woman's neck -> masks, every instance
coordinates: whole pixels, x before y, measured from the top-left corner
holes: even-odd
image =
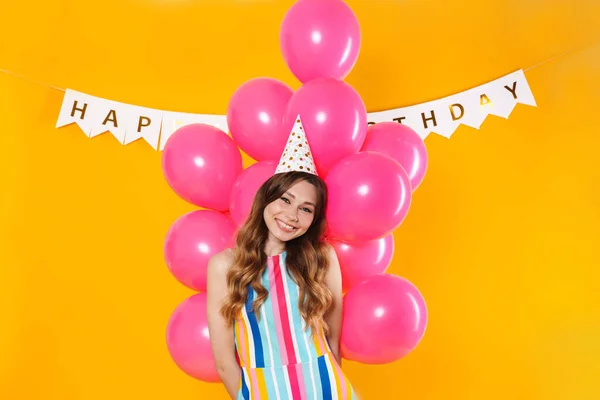
[[[264,248],[264,251],[267,256],[273,256],[281,254],[285,251],[286,248],[285,243],[275,238],[270,234],[269,233],[269,238],[268,238]]]

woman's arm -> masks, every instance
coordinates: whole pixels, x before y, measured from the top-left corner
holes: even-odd
[[[216,365],[217,371],[227,391],[233,400],[236,398],[241,377],[241,369],[237,362],[235,355],[235,347],[233,329],[231,326],[227,326],[225,319],[221,314],[220,310],[227,295],[227,282],[226,280],[227,272],[232,262],[232,257],[227,250],[212,257],[208,264],[207,279],[207,308],[208,324],[211,346]]]
[[[325,320],[329,327],[329,331],[327,338],[330,347],[337,362],[341,367],[341,356],[340,345],[342,325],[343,304],[342,285],[342,278],[340,266],[335,249],[329,246],[329,267],[325,279],[326,284],[333,296],[333,302],[331,307],[325,317]]]

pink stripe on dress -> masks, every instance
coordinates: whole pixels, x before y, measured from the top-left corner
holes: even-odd
[[[292,400],[302,400],[302,397],[299,384],[299,380],[296,366],[297,367],[301,364],[295,364],[293,365],[288,365],[286,368],[288,369],[289,381],[291,389],[292,396]]]
[[[245,325],[243,317],[240,317],[237,322],[237,324],[239,327],[240,338],[239,338],[238,342],[240,346],[241,354],[240,353],[241,362],[241,366],[250,367],[250,360],[247,359],[248,352],[247,351],[247,338],[245,330]]]
[[[276,283],[277,279],[281,280],[281,272],[280,268],[275,269],[273,258],[268,258],[268,265],[270,293],[272,304],[276,328],[276,332],[278,341],[282,365],[288,365],[288,359],[283,332],[281,328],[282,324],[280,315],[279,304],[277,300],[279,296]]]
[[[347,399],[347,386],[343,372],[340,367],[332,353],[331,358],[331,364],[333,365],[337,375],[340,382],[341,394],[341,399]]]
[[[296,364],[297,362],[294,347],[294,339],[293,339],[290,327],[290,320],[287,309],[287,305],[283,283],[282,274],[285,273],[281,268],[280,263],[280,256],[274,258],[274,269],[279,270],[279,274],[274,275],[276,276],[275,282],[277,289],[277,297],[275,299],[278,303],[281,321],[280,327],[282,331],[289,364]]]
[[[301,389],[300,392],[301,398],[300,396],[301,400],[307,400],[307,396],[305,382],[303,372],[302,364],[296,364],[295,366],[298,380],[298,384]]]
[[[256,373],[256,369],[250,367],[249,371],[251,376],[252,383],[252,387],[250,392],[253,400],[259,400],[260,398],[260,389],[258,383],[257,375]]]

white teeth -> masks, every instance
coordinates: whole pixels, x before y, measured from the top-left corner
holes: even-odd
[[[278,224],[283,228],[287,230],[293,231],[291,230],[295,229],[294,227],[284,223],[282,221],[278,220],[277,219]]]

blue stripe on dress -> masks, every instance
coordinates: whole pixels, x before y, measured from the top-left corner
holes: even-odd
[[[245,377],[244,371],[242,371],[241,374],[242,385],[241,390],[241,395],[242,395],[241,399],[246,400],[250,400],[250,396],[248,387],[246,382]]]
[[[331,383],[328,370],[326,363],[325,355],[318,358],[318,364],[320,379],[322,387],[323,400],[332,400]]]
[[[255,313],[252,310],[252,304],[253,300],[251,300],[247,306],[247,314],[254,343],[255,360],[257,368],[265,368],[262,340]],[[254,297],[254,291],[251,286],[248,289],[248,299],[253,299]]]
[[[264,303],[259,312],[260,320],[259,328],[262,339],[263,337],[265,348],[265,363],[267,367],[264,371],[266,386],[269,398],[277,399],[281,398],[281,389],[278,384],[276,374],[273,368],[273,365],[281,360],[277,343],[276,333],[273,328],[269,327],[266,310],[272,310],[272,304],[267,304],[268,298],[267,301]],[[274,349],[275,347],[277,349],[276,356]]]
[[[275,382],[275,378],[276,380],[275,374],[272,368],[268,368],[263,370],[264,376],[265,385],[267,390],[267,398],[270,399],[270,398],[277,399],[281,398],[281,397],[276,389]]]
[[[273,313],[273,297],[271,292],[261,307],[260,316],[261,320],[259,325],[261,336],[265,342],[265,347],[268,348],[265,354],[265,364],[270,367],[276,365],[281,365],[281,353],[280,346],[277,334],[277,329]],[[271,291],[268,274],[268,269],[262,277],[262,284],[270,293]],[[271,353],[273,358],[271,363]]]
[[[291,399],[291,391],[289,388],[290,383],[287,375],[286,374],[286,368],[282,366],[283,367],[277,367],[273,368],[274,373],[275,371],[277,385],[279,393],[281,399]]]
[[[302,364],[302,370],[304,377],[304,381],[308,397],[306,398],[313,400],[323,400],[321,384],[321,380],[319,372],[319,367],[316,359]]]

